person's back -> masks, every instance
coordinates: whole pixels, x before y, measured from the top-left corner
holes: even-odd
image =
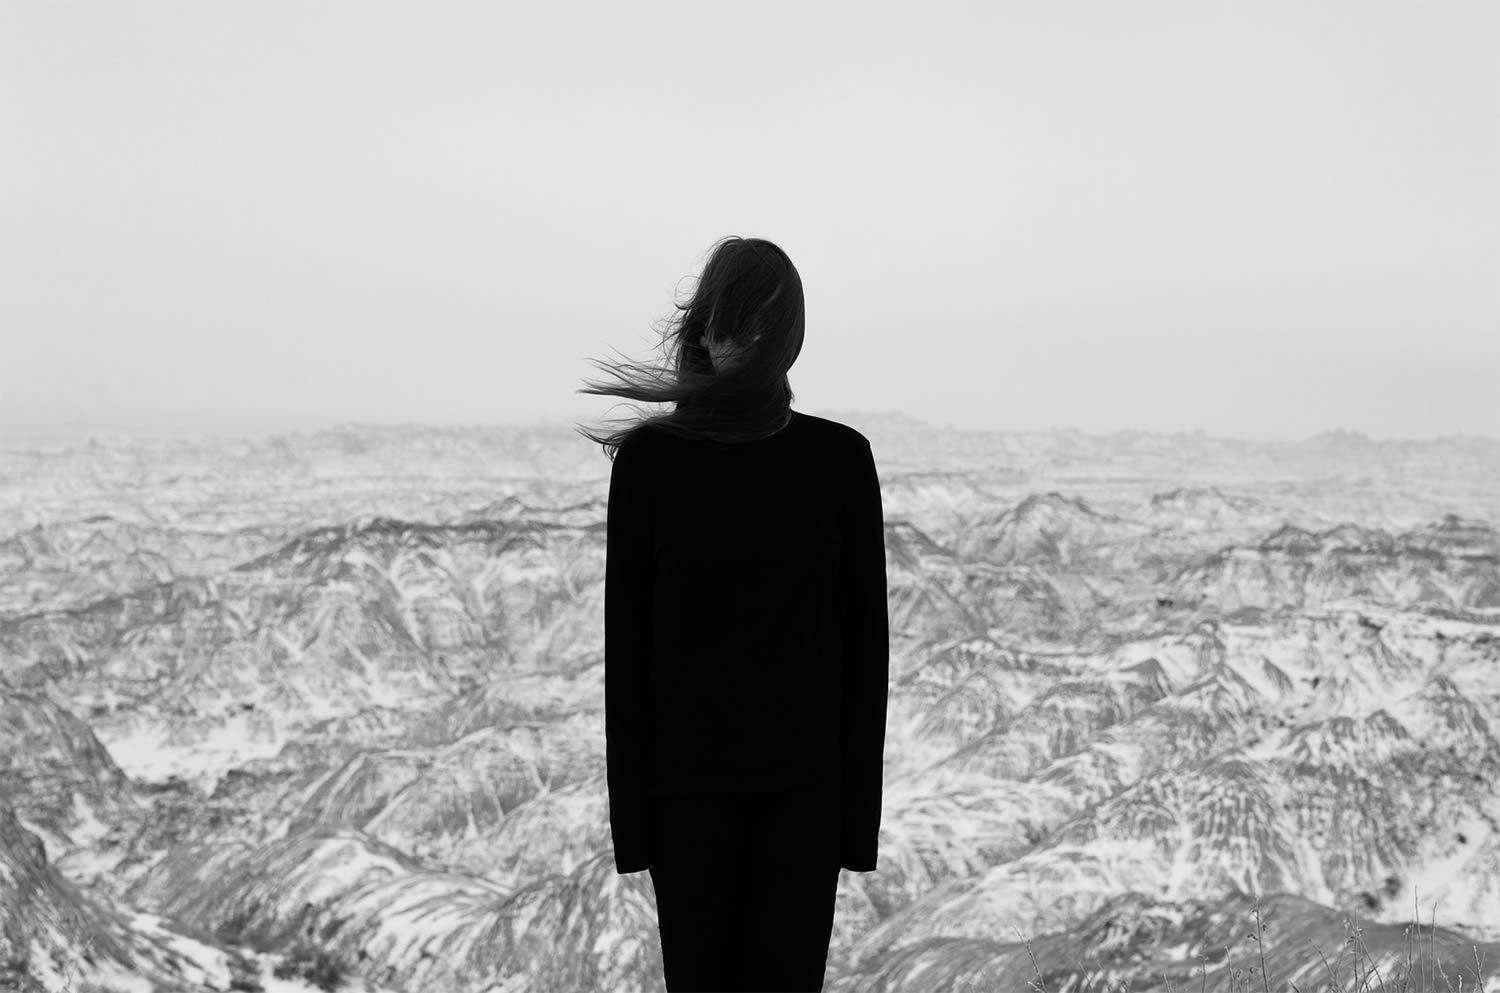
[[[800,351],[803,314],[800,281],[786,256],[769,243],[733,240],[716,253],[684,321],[678,384],[654,388],[644,379],[620,395],[678,401],[678,411],[617,435],[608,509],[605,610],[606,751],[610,819],[617,873],[649,870],[657,897],[667,988],[817,988],[826,958],[839,870],[874,871],[877,859],[889,660],[883,513],[877,472],[868,439],[845,424],[792,411],[784,372]],[[737,872],[738,887],[724,887],[713,876],[726,868]]]
[[[846,689],[857,690],[860,676],[883,692],[887,673],[869,646],[886,644],[883,531],[879,492],[868,442],[857,432],[836,422],[797,413],[789,426],[766,440],[735,446],[683,441],[664,435],[640,438],[637,464],[651,493],[651,609],[649,793],[655,795],[743,794],[831,782],[839,775],[841,714]],[[846,640],[857,671],[844,672]]]

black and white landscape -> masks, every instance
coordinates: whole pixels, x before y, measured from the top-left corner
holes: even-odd
[[[652,888],[646,874],[616,876],[611,860],[604,768],[602,615],[607,459],[564,424],[552,428],[360,428],[228,440],[10,439],[0,464],[0,989],[534,991],[662,988]],[[1412,952],[1409,923],[1420,911],[1422,952],[1473,989],[1478,954],[1494,991],[1500,970],[1500,441],[1468,435],[1405,443],[1334,430],[1299,442],[1255,442],[1202,435],[956,432],[902,417],[830,413],[871,438],[884,486],[892,642],[892,683],[879,872],[843,875],[826,990],[1024,990],[1041,970],[1046,989],[1229,988],[1230,972],[1260,965],[1253,910],[1259,899],[1270,987],[1322,988],[1334,959],[1349,982],[1351,929],[1383,973]]]

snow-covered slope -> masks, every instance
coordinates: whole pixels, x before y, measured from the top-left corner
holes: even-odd
[[[1500,962],[1500,509],[1492,491],[1500,448],[1467,438],[1395,446],[1337,432],[1292,446],[1152,435],[939,435],[901,418],[869,429],[885,487],[893,666],[879,872],[842,876],[827,990],[1025,989],[1039,970],[1053,993],[1096,985],[1228,989],[1232,970],[1260,964],[1252,912],[1259,897],[1272,988],[1311,987],[1327,978],[1318,948],[1352,977],[1346,920],[1385,974],[1405,957],[1415,914],[1453,979],[1480,954]],[[116,489],[87,487],[102,447],[27,457],[26,506],[50,510],[42,523],[0,504],[0,720],[0,965],[19,988],[228,990],[257,972],[334,970],[351,990],[520,991],[660,988],[661,968],[650,879],[612,871],[603,742],[603,480],[524,434],[344,429],[337,433],[215,448],[157,445]]]

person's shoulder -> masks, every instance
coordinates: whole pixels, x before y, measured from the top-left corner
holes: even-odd
[[[632,464],[650,459],[657,443],[659,432],[650,424],[643,424],[634,428],[620,440],[615,457],[617,463],[622,457]]]
[[[855,450],[870,446],[869,439],[856,429],[839,421],[803,413],[801,415],[812,429],[809,433]]]

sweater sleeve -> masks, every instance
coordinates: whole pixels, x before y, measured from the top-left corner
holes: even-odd
[[[867,442],[859,448],[852,470],[853,489],[846,506],[843,526],[840,582],[843,605],[844,650],[841,715],[842,803],[840,866],[855,872],[869,872],[877,869],[877,846],[882,805],[882,774],[888,698],[889,636],[883,508],[879,481],[872,452]]]
[[[647,785],[649,674],[651,643],[651,599],[654,582],[653,542],[646,476],[633,435],[618,448],[612,468],[607,513],[605,588],[605,691],[607,780],[610,821],[617,875],[642,871],[652,864],[647,827]]]

